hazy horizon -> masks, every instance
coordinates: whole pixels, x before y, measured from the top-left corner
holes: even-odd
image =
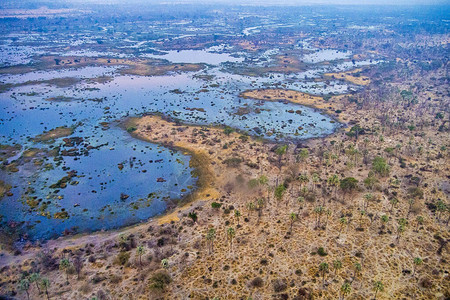
[[[149,0],[129,0],[125,3],[121,0],[55,0],[51,1],[45,0],[26,0],[18,2],[15,0],[5,0],[2,4],[9,6],[20,6],[28,4],[53,4],[78,4],[82,3],[91,4],[212,4],[247,5],[260,5],[265,6],[269,5],[280,6],[291,6],[314,5],[380,5],[397,6],[401,5],[405,6],[422,5],[449,5],[449,1],[443,0],[399,0],[395,1],[389,0],[312,0],[288,0],[284,1],[268,0],[249,0],[245,1],[241,0]]]

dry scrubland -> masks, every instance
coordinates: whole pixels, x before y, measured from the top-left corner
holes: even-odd
[[[5,255],[6,266],[2,266],[2,289],[15,290],[22,274],[39,272],[41,277],[49,278],[48,295],[53,299],[157,299],[291,299],[369,299],[375,296],[379,299],[444,299],[449,297],[448,261],[449,217],[447,200],[449,166],[448,145],[448,97],[438,90],[414,89],[410,92],[399,92],[419,78],[413,76],[406,82],[379,87],[369,84],[364,92],[354,95],[334,96],[327,100],[293,91],[279,90],[246,91],[240,96],[269,101],[290,101],[322,109],[347,124],[347,128],[323,139],[315,139],[296,143],[278,144],[253,138],[228,128],[189,126],[158,116],[148,116],[128,120],[125,126],[137,138],[163,144],[188,153],[192,156],[191,163],[199,177],[199,189],[185,200],[184,206],[161,218],[117,231],[65,238],[49,242],[42,247],[28,246],[19,257]],[[33,299],[44,298],[46,286],[31,283],[28,291]],[[380,101],[379,89],[388,94],[388,101]],[[24,300],[27,296],[22,290],[17,296]],[[431,73],[419,80],[426,80],[435,75]]]

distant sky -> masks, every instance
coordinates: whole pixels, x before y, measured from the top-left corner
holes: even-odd
[[[450,0],[177,0],[168,0],[164,2],[170,3],[175,2],[184,2],[195,3],[199,2],[212,3],[225,3],[248,4],[263,4],[290,5],[321,4],[346,5],[352,4],[353,5],[357,4],[376,5],[397,5],[430,4],[428,5],[437,4],[450,4]],[[91,1],[98,1],[96,0],[88,0]],[[102,0],[105,1],[109,0]]]
[[[394,4],[398,5],[413,4],[450,4],[450,0],[277,0],[212,0],[183,0],[179,1],[175,0],[168,0],[164,2],[170,3],[175,2],[184,2],[195,3],[200,2],[209,3],[225,3],[248,4],[272,4],[281,5],[285,4],[290,5],[297,4],[301,5],[308,4],[334,4],[338,5],[359,4],[386,4],[390,5]],[[97,1],[95,0],[88,0],[91,1]]]
[[[344,5],[356,5],[360,4],[371,5],[441,5],[450,5],[450,0],[0,0],[0,2],[4,1],[8,3],[21,3],[51,2],[58,3],[100,3],[104,4],[129,3],[144,3],[148,4],[157,3],[166,3],[170,4],[183,3],[210,3],[254,5],[298,5],[321,4]]]

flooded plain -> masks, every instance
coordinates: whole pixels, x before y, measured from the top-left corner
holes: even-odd
[[[226,64],[241,64],[247,59],[244,54],[217,53],[205,50],[186,50],[164,52],[160,55],[143,55],[164,59],[175,63],[206,63],[205,69],[197,72],[152,76],[121,75],[118,71],[122,66],[98,66],[37,71],[16,75],[6,74],[0,76],[1,84],[14,84],[18,86],[0,94],[0,143],[4,145],[21,145],[7,163],[17,163],[17,170],[1,170],[0,179],[12,186],[12,196],[4,197],[0,203],[0,212],[4,221],[16,228],[20,228],[24,239],[48,239],[64,234],[115,228],[146,220],[165,211],[169,200],[181,199],[195,188],[196,178],[189,164],[190,155],[154,144],[134,139],[119,123],[124,118],[149,113],[160,113],[188,124],[230,126],[250,135],[281,142],[294,142],[298,140],[329,135],[341,126],[337,121],[316,109],[291,103],[245,99],[239,96],[243,91],[251,89],[276,88],[290,89],[317,95],[343,94],[356,87],[341,81],[315,81],[325,72],[346,70],[356,67],[355,63],[341,60],[349,57],[350,53],[335,51],[318,51],[303,58],[313,65],[310,69],[294,74],[273,73],[258,77],[243,76],[227,72]],[[44,132],[61,127],[72,129],[70,135],[46,141],[38,141],[33,138]],[[71,79],[78,78],[78,83],[66,87],[57,86],[43,81]],[[108,78],[102,82],[94,79],[99,77]],[[318,63],[331,61],[335,63],[324,65]]]

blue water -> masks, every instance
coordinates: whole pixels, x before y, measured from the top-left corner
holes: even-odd
[[[68,150],[61,138],[50,144],[36,144],[29,138],[59,126],[77,126],[72,137],[83,137],[83,143],[77,147],[84,151],[88,145],[99,147],[77,157],[63,156],[60,164],[51,157],[46,158],[43,165],[50,164],[53,169],[49,170],[36,166],[31,162],[19,167],[19,172],[10,174],[0,170],[0,179],[14,186],[12,197],[4,197],[0,202],[0,213],[6,223],[16,222],[29,239],[46,239],[60,236],[64,231],[81,232],[114,228],[143,221],[162,213],[167,209],[167,199],[179,199],[195,188],[196,178],[191,175],[192,170],[189,166],[189,156],[157,145],[132,138],[126,131],[118,127],[118,120],[148,112],[159,112],[192,124],[216,124],[227,125],[247,132],[251,135],[282,142],[329,135],[341,125],[330,117],[314,109],[290,103],[268,102],[240,98],[239,94],[247,89],[264,88],[284,88],[317,94],[344,93],[349,89],[346,83],[335,81],[328,84],[304,79],[318,76],[325,69],[310,70],[303,73],[286,75],[272,74],[257,78],[231,74],[221,71],[219,67],[208,67],[201,72],[149,77],[120,75],[115,68],[89,67],[56,71],[1,76],[0,81],[14,83],[76,76],[86,80],[68,89],[42,84],[28,85],[0,94],[0,144],[21,144],[25,148],[49,148],[61,146],[61,150]],[[54,189],[49,187],[66,175],[68,171],[76,171],[78,175],[72,179],[79,183],[62,189]],[[47,215],[43,215],[36,209],[31,209],[26,203],[26,196],[34,197],[48,203]],[[90,83],[86,79],[100,75],[112,75],[112,80],[105,83]],[[64,210],[68,212],[70,218],[63,220],[53,218],[54,213]],[[52,102],[47,99],[53,97],[70,97],[71,101]],[[212,80],[204,81],[200,75],[212,75]],[[109,122],[108,130],[101,127],[100,122]],[[128,195],[127,199],[120,199],[121,193]],[[31,187],[33,191],[27,195],[26,190]],[[121,162],[124,166],[122,170],[117,167]],[[332,68],[343,68],[338,65]]]

